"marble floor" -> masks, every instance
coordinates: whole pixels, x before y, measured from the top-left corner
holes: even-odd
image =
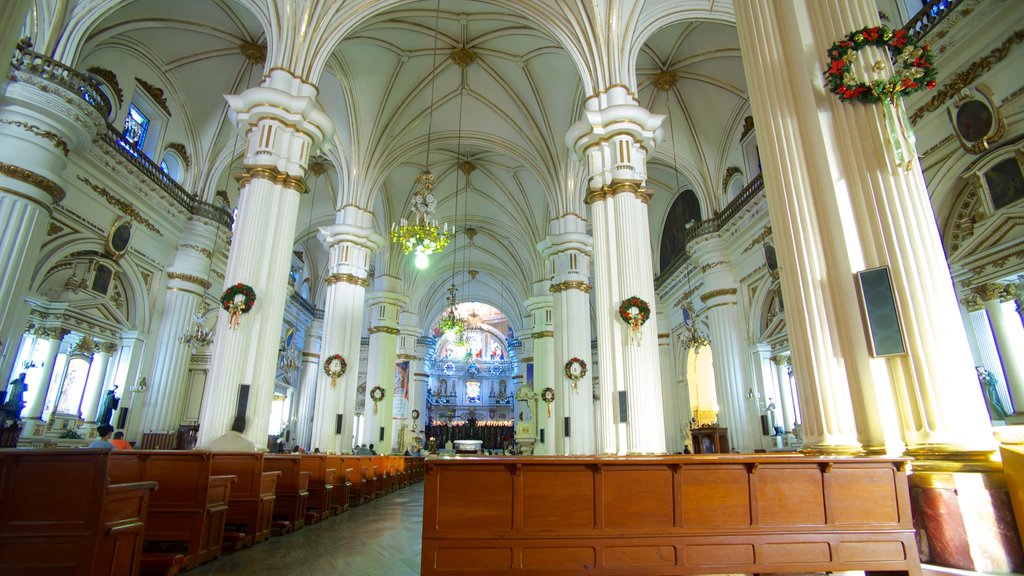
[[[182,572],[182,576],[221,576],[234,575],[257,576],[335,576],[341,574],[372,576],[410,576],[419,574],[422,529],[423,483],[418,483],[326,520],[282,537],[273,537],[255,546],[227,555],[188,572]]]

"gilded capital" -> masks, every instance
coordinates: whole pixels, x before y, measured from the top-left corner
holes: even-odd
[[[368,286],[368,280],[352,274],[346,273],[337,273],[327,276],[324,281],[328,286],[341,282],[364,287],[364,288]]]
[[[984,308],[984,304],[981,298],[973,292],[960,300],[960,302],[968,312],[974,312],[982,310]]]
[[[777,354],[770,357],[771,361],[778,366],[782,366],[788,364],[790,359],[789,355]]]
[[[54,204],[61,202],[66,196],[64,189],[57,183],[43,176],[31,171],[15,165],[0,162],[0,174],[4,175],[23,182],[41,190],[50,196]]]
[[[116,342],[101,342],[98,346],[99,352],[106,354],[112,354],[118,350],[119,346]]]
[[[986,283],[972,288],[972,293],[980,298],[984,302],[986,302],[1000,299],[1003,288],[1003,285],[996,283]]]
[[[592,288],[590,285],[584,282],[576,281],[566,281],[550,286],[549,291],[552,293],[557,293],[569,290],[578,290],[585,293],[590,293]]]

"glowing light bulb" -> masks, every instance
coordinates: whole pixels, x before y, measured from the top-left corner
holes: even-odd
[[[427,254],[421,252],[417,252],[415,259],[415,266],[419,269],[426,269],[429,265],[429,258]]]

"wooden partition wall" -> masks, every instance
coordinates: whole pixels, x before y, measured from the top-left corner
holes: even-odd
[[[571,574],[638,575],[814,572],[853,570],[921,572],[910,510],[905,460],[754,455],[724,455],[718,456],[610,457],[483,457],[427,458],[421,572],[425,576],[440,574]]]

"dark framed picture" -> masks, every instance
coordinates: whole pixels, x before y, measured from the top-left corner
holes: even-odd
[[[906,346],[897,303],[892,288],[890,273],[888,265],[876,268],[864,270],[856,273],[858,291],[870,354],[875,357],[894,356],[906,354]]]

